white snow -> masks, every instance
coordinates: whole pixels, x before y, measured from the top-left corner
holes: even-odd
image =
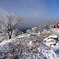
[[[57,38],[59,37],[59,36],[55,35],[51,35],[49,36],[43,40],[43,43],[46,45],[54,48],[57,49],[59,48],[59,42]]]
[[[48,37],[54,38],[58,38],[58,36],[56,35],[51,35]]]
[[[46,47],[43,48],[39,47],[38,50],[40,52],[48,59],[59,59],[59,58],[55,52],[53,50],[45,48]]]
[[[28,44],[28,46],[33,46],[31,45],[33,44],[31,40]]]
[[[22,34],[24,35],[20,35],[15,38],[10,39],[2,41],[0,44],[1,45],[3,45],[7,43],[11,42],[16,39],[24,37],[30,36],[30,34]]]
[[[3,45],[12,41],[13,40],[5,40],[1,42],[0,45]]]
[[[47,59],[59,59],[59,56],[57,56],[57,54],[55,53],[55,50],[59,49],[59,41],[56,40],[56,39],[53,39],[58,37],[57,35],[50,35],[50,36],[48,36],[47,38],[44,39],[40,47],[40,45],[38,47],[36,47],[36,49],[39,53],[37,53],[36,55],[35,54],[33,55],[31,54],[33,52],[29,53],[29,56],[26,59],[28,58],[31,59],[32,58],[32,59],[35,59],[35,58],[37,59],[40,58],[40,54],[39,53],[41,53],[42,54],[42,56],[46,57]],[[0,43],[0,50],[2,50],[2,51],[7,51],[8,50],[8,48],[9,47],[7,43],[10,43],[11,42],[12,43],[14,40],[17,40],[19,37],[20,39],[24,37],[30,37],[31,36],[31,34],[35,36],[35,35],[37,35],[37,33],[31,33],[31,34],[22,34],[22,35],[17,36],[16,38],[13,38],[9,40],[5,40]],[[27,46],[31,47],[31,46],[34,46],[34,44],[33,43],[32,40],[31,40],[27,42],[28,44]],[[27,53],[23,53],[23,55],[25,54],[25,55],[27,55]],[[56,44],[56,46],[53,46],[53,44]],[[15,42],[13,44],[16,44],[17,42]],[[24,58],[19,56],[19,58]],[[44,44],[47,46],[44,46]],[[1,48],[1,46],[4,46]],[[45,43],[43,44],[43,43]],[[20,52],[19,53],[20,54]],[[26,40],[26,39],[25,39]],[[18,42],[19,43],[19,42]],[[40,42],[41,43],[41,42]],[[43,44],[43,45],[42,45]],[[11,55],[11,54],[10,55]]]
[[[20,38],[28,36],[26,35],[20,35],[15,38],[10,39],[2,41],[0,44],[0,46],[13,41],[14,40]]]

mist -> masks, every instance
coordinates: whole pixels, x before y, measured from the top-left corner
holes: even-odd
[[[40,11],[35,10],[35,12],[32,8],[31,13],[28,12],[28,15],[21,15],[19,16],[24,18],[23,22],[24,23],[20,25],[19,29],[23,31],[27,31],[25,30],[30,29],[33,27],[36,27],[45,25],[49,25],[57,22],[58,24],[59,20],[58,21],[59,18],[57,17],[48,16],[48,13],[42,10]],[[1,19],[6,13],[11,13],[9,12],[8,12],[2,9],[0,9],[0,21]],[[15,15],[17,16],[16,13]],[[12,14],[14,14],[13,12]],[[16,21],[17,21],[17,20],[16,19]]]
[[[2,15],[5,15],[5,13],[12,13],[15,14],[16,16],[21,16],[21,17],[24,17],[24,21],[23,21],[23,24],[20,26],[20,28],[25,29],[25,28],[32,28],[33,27],[41,26],[46,24],[52,24],[52,23],[59,22],[59,6],[58,6],[59,4],[58,1],[55,1],[55,0],[48,0],[47,2],[46,0],[18,0],[16,1],[16,0],[15,1],[12,1],[12,0],[8,1],[8,0],[5,1],[2,1],[0,2],[0,17],[2,17]],[[6,2],[7,1],[7,2]]]

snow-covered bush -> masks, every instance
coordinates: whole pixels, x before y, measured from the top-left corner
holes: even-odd
[[[29,34],[33,32],[29,29],[25,32],[28,33],[29,33]]]
[[[13,30],[17,28],[15,27],[18,26],[22,23],[23,18],[19,17],[21,16],[17,16],[15,15],[10,13],[6,13],[2,18],[1,16],[0,25],[0,29],[4,32],[8,34],[8,38],[11,39],[12,37]],[[16,22],[16,20],[17,20],[17,21]]]
[[[15,37],[19,35],[23,34],[23,32],[17,29],[15,29],[14,31],[13,29],[12,37]]]
[[[37,32],[38,31],[38,27],[33,27],[32,30],[32,32]]]

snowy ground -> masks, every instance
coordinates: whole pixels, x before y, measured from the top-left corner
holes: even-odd
[[[5,40],[0,43],[0,59],[59,59],[59,41],[57,37],[59,37],[59,36],[54,33],[54,35],[53,35],[48,31],[44,32],[43,32],[40,34],[37,33],[25,34],[20,35],[15,38],[13,38],[9,40]],[[57,38],[57,39],[56,40],[56,38]],[[51,40],[52,40],[52,41],[51,42]],[[49,42],[49,43],[48,44],[48,42]]]

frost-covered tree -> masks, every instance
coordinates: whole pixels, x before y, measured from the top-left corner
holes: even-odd
[[[16,29],[16,26],[18,26],[22,23],[23,19],[22,17],[16,16],[13,14],[7,13],[1,18],[0,19],[0,29],[6,33],[8,34],[9,39],[11,39],[13,31],[14,30]]]

